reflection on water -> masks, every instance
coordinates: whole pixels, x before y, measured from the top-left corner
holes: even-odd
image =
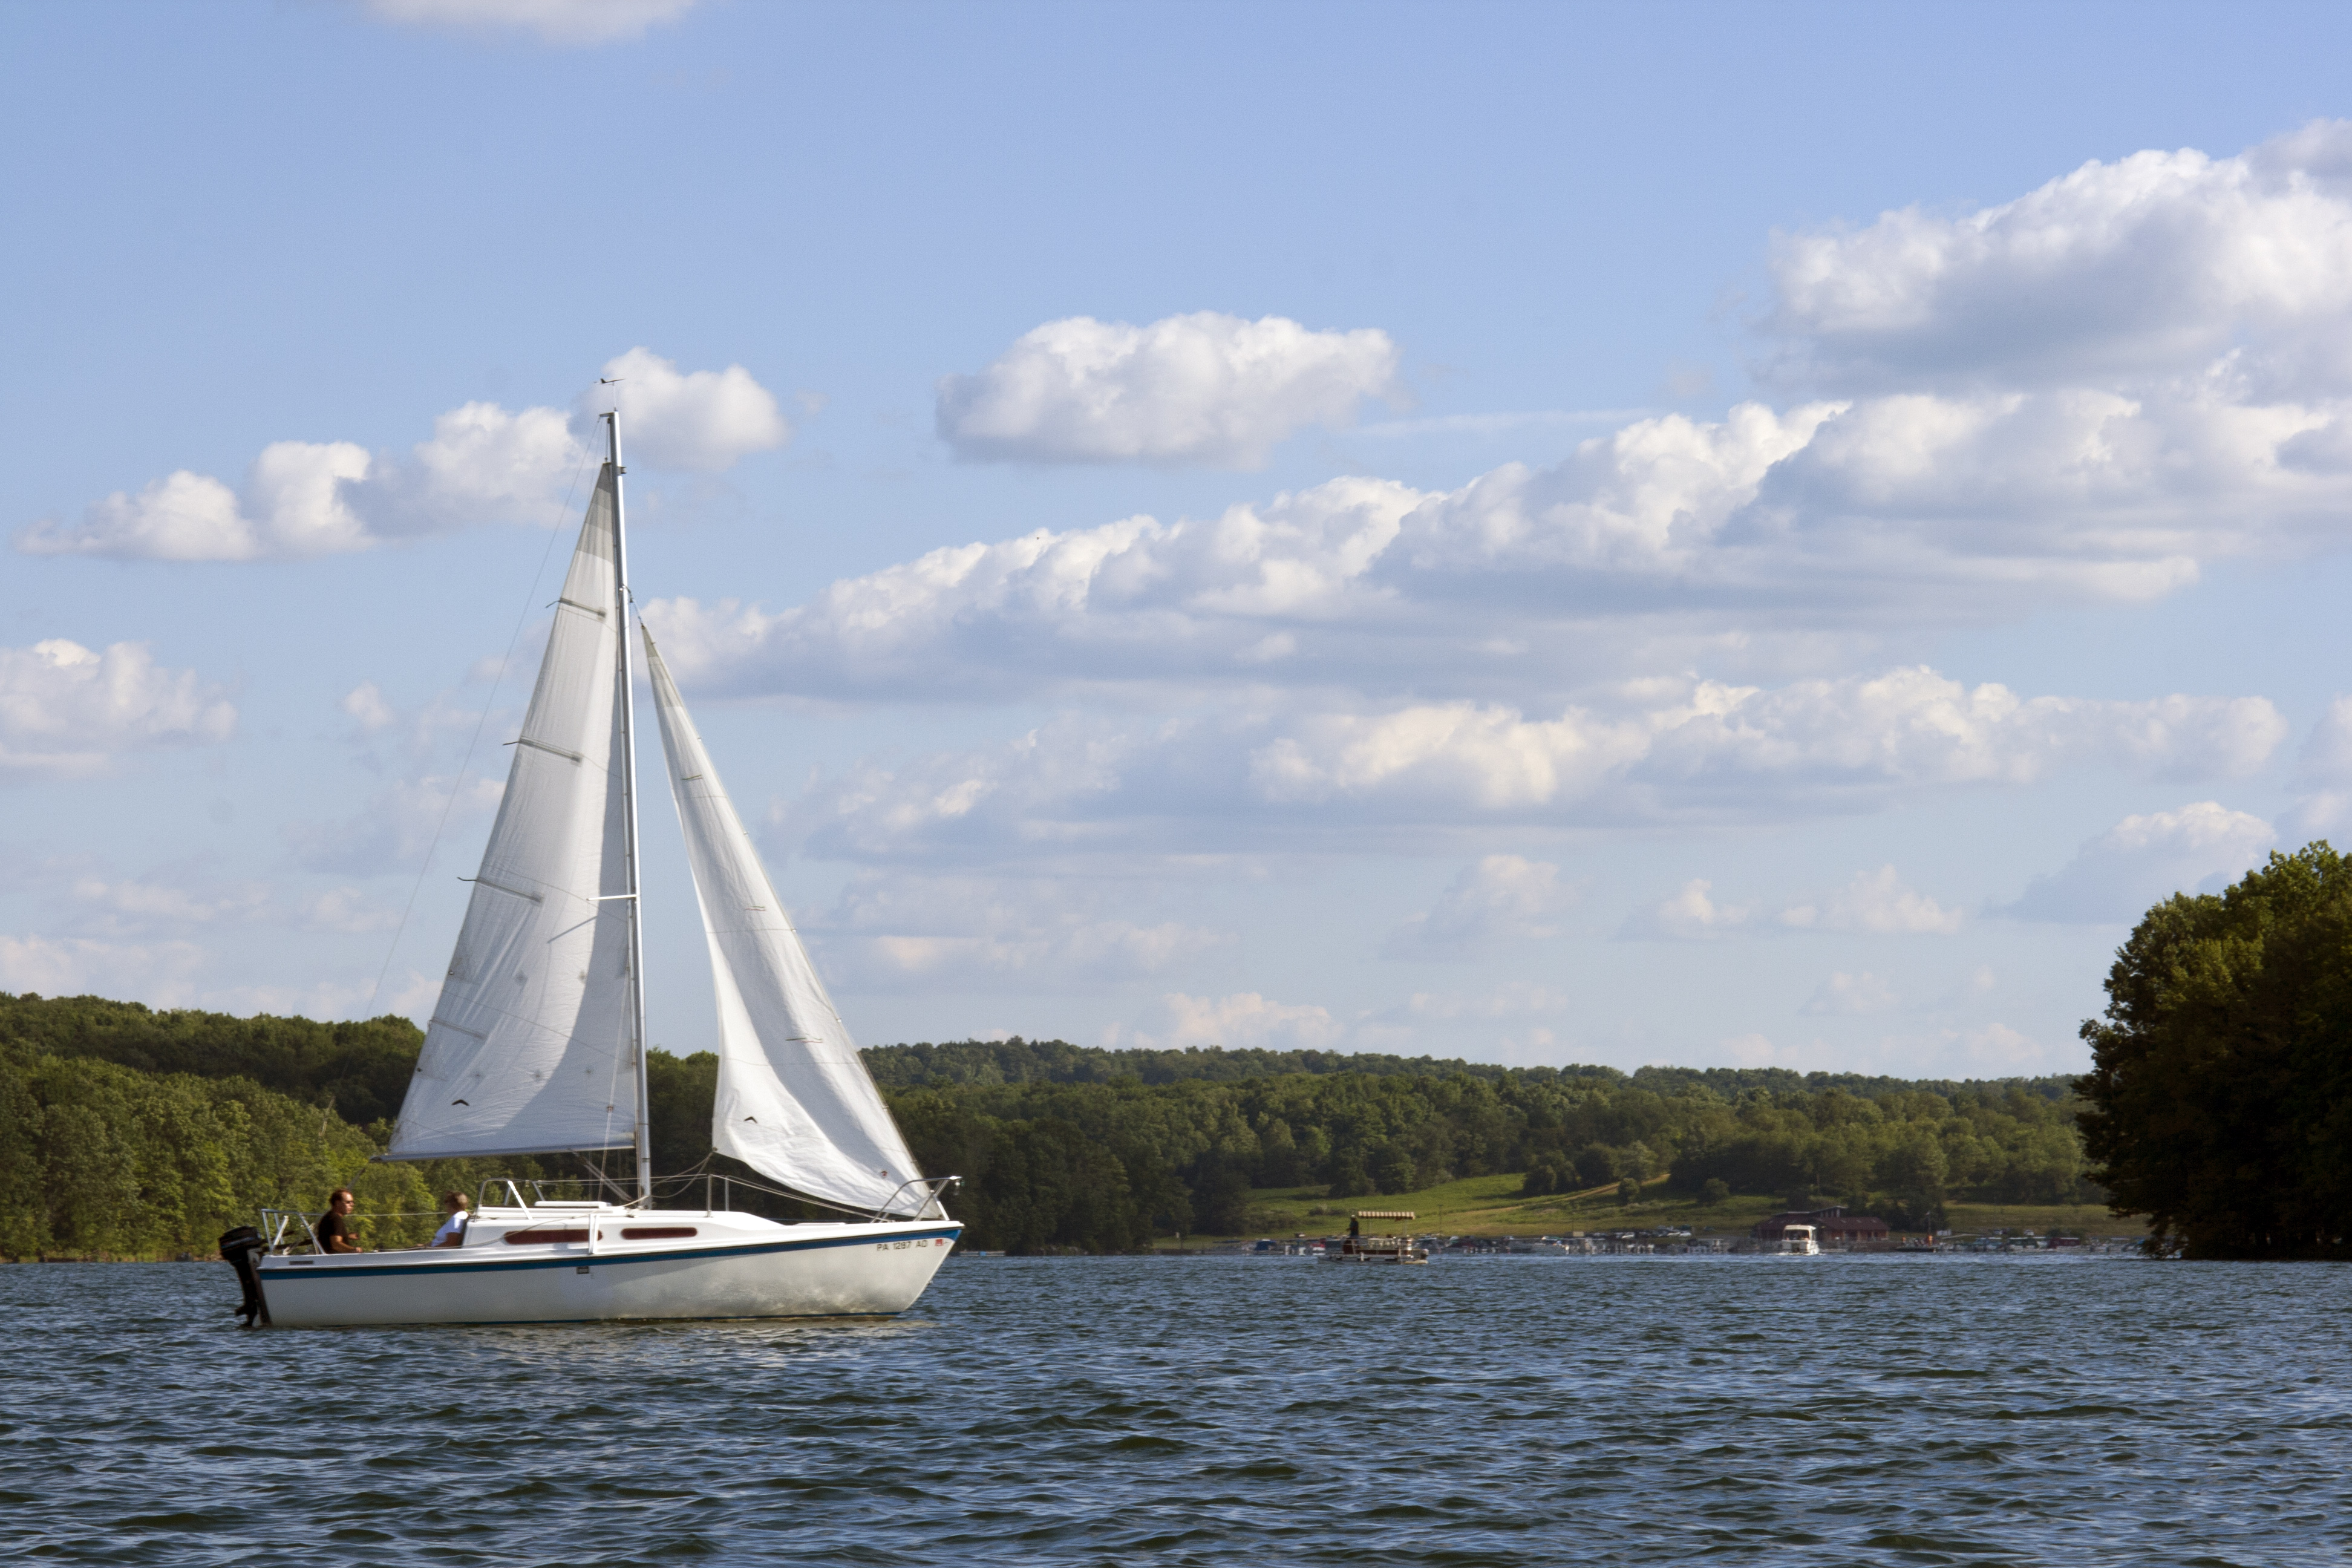
[[[1306,1259],[951,1259],[913,1315],[895,1321],[237,1332],[226,1266],[22,1266],[0,1268],[8,1383],[0,1419],[0,1553],[65,1563],[628,1563],[688,1559],[824,1563],[2340,1563],[2352,1550],[2352,1399],[2343,1383],[2352,1269],[2023,1258],[1827,1258],[1816,1259],[1443,1259],[1426,1270],[1340,1270]]]

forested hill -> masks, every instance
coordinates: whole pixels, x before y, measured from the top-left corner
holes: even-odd
[[[1941,1084],[1771,1070],[1502,1067],[1424,1058],[1255,1050],[1116,1051],[1010,1039],[877,1047],[866,1054],[921,1169],[964,1178],[955,1205],[974,1247],[1125,1251],[1170,1233],[1233,1235],[1250,1226],[1254,1191],[1311,1189],[1336,1198],[1418,1191],[1461,1177],[1523,1173],[1529,1196],[1665,1178],[1673,1191],[1834,1199],[1909,1226],[1928,1223],[1948,1196],[2012,1204],[2095,1201],[2065,1079]],[[0,1193],[35,1220],[0,1227],[0,1255],[195,1247],[253,1201],[239,1189],[305,1197],[331,1175],[360,1186],[371,1212],[432,1209],[429,1190],[504,1172],[367,1164],[387,1135],[422,1042],[404,1017],[348,1024],[163,1010],[98,999],[0,995]],[[654,1051],[649,1065],[656,1170],[690,1172],[709,1158],[716,1057]]]
[[[396,1115],[424,1037],[409,1018],[393,1014],[362,1022],[324,1023],[299,1016],[237,1016],[193,1009],[164,1010],[93,996],[53,997],[0,993],[0,1039],[58,1057],[95,1058],[142,1071],[246,1078],[310,1104],[331,1104],[342,1119],[362,1127]],[[1489,1081],[1626,1083],[1664,1096],[1701,1086],[1727,1100],[1751,1089],[1774,1094],[1818,1094],[1832,1089],[1872,1099],[1894,1092],[1965,1093],[1971,1085],[1772,1068],[1642,1068],[1630,1076],[1600,1065],[1517,1068],[1455,1058],[1258,1048],[1110,1049],[1013,1037],[1008,1039],[875,1046],[861,1053],[879,1086],[891,1089],[978,1088],[1037,1084],[1236,1082],[1300,1074],[1426,1078],[1465,1077]],[[2072,1079],[2053,1077],[2003,1082],[2055,1102],[2071,1091]]]
[[[2076,1079],[2069,1074],[1987,1080],[1906,1079],[1883,1076],[1820,1072],[1801,1073],[1788,1068],[1695,1068],[1653,1066],[1636,1069],[1628,1079],[1633,1086],[1667,1097],[1700,1087],[1725,1100],[1735,1100],[1750,1089],[1772,1095],[1820,1095],[1832,1090],[1874,1100],[1895,1093],[1927,1093],[1949,1098],[1968,1096],[1988,1089],[2020,1091],[2055,1103],[2074,1094]],[[1570,1068],[1570,1073],[1603,1072],[1608,1069]]]
[[[1447,1058],[1309,1050],[1276,1051],[1255,1048],[1112,1049],[1013,1037],[865,1047],[861,1054],[877,1083],[887,1089],[953,1089],[1055,1083],[1229,1083],[1297,1074],[1435,1078],[1459,1076],[1496,1082],[1517,1078],[1537,1084],[1584,1080],[1627,1084],[1665,1096],[1699,1087],[1729,1100],[1750,1089],[1774,1094],[1818,1094],[1832,1089],[1871,1099],[1895,1092],[1927,1092],[1951,1097],[1983,1087],[1981,1083],[1769,1068],[1698,1068],[1645,1066],[1629,1075],[1609,1067],[1591,1065],[1521,1068]],[[2002,1089],[2015,1088],[2054,1102],[2072,1093],[2073,1078],[2056,1076],[1999,1080]]]
[[[1514,1069],[1461,1060],[1303,1050],[1276,1051],[1255,1048],[1111,1049],[1075,1046],[1060,1040],[1031,1041],[1015,1037],[1001,1041],[971,1040],[866,1047],[861,1054],[878,1085],[895,1089],[929,1089],[1058,1083],[1112,1083],[1126,1079],[1151,1086],[1192,1081],[1230,1082],[1297,1074],[1353,1073],[1372,1076],[1444,1077],[1459,1074],[1496,1081]],[[1613,1068],[1577,1067],[1556,1070],[1567,1076],[1618,1077]]]
[[[407,1017],[391,1015],[362,1022],[325,1023],[298,1016],[258,1016],[247,1018],[192,1009],[154,1010],[140,1004],[89,996],[55,997],[0,993],[0,1047],[16,1046],[36,1055],[96,1058],[147,1073],[186,1074],[206,1079],[243,1078],[308,1104],[331,1105],[341,1121],[362,1127],[396,1116],[423,1042],[423,1034]]]

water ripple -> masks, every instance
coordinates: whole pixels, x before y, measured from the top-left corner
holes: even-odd
[[[0,1405],[0,1554],[57,1563],[555,1565],[754,1562],[917,1567],[975,1563],[1214,1564],[1866,1563],[2342,1564],[2352,1553],[2352,1398],[2337,1372],[2352,1320],[2352,1269],[2063,1259],[1826,1258],[1793,1267],[1760,1259],[1444,1259],[1426,1270],[1346,1271],[1298,1260],[951,1260],[914,1317],[886,1322],[335,1331],[245,1334],[229,1326],[226,1268],[113,1265],[0,1268],[9,1395]]]

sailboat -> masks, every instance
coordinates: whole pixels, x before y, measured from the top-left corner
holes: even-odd
[[[628,584],[618,415],[605,415],[610,452],[589,501],[495,821],[386,1160],[635,1152],[635,1188],[551,1201],[542,1183],[494,1183],[455,1247],[327,1255],[285,1217],[240,1261],[266,1322],[293,1326],[897,1314],[919,1298],[961,1232],[941,1201],[953,1178],[922,1176],[787,916],[652,638],[641,628],[670,785],[708,940],[717,1005],[718,1074],[712,1145],[839,1219],[783,1224],[719,1204],[716,1178],[697,1182],[703,1206],[656,1208],[649,1132]]]

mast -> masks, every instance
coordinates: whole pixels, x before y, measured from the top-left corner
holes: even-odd
[[[622,457],[616,410],[604,415],[609,431],[609,461],[614,470],[615,569],[617,578],[619,716],[624,762],[625,853],[629,951],[631,1043],[635,1071],[634,1138],[639,1200],[650,1204],[653,1195],[650,1144],[648,1068],[646,1047],[635,763],[633,724],[634,686],[627,623],[631,604],[626,565]]]

